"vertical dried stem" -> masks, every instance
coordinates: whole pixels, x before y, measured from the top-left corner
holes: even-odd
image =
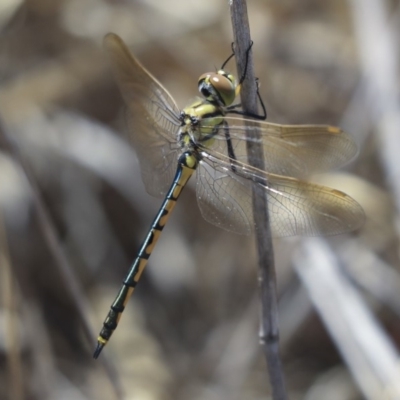
[[[256,229],[256,241],[259,263],[259,270],[258,275],[261,299],[261,319],[259,335],[265,354],[269,373],[272,394],[274,400],[283,400],[287,398],[281,362],[279,354],[279,333],[278,324],[276,279],[271,232],[267,202],[265,192],[260,185],[253,185],[253,211]],[[238,76],[242,76],[246,61],[246,53],[251,43],[247,9],[245,0],[231,0],[230,3],[232,24],[233,28],[236,60]],[[255,79],[252,58],[252,53],[250,50],[246,75],[241,90],[241,102],[243,110],[250,113],[257,114],[257,84]],[[261,145],[252,140],[247,142],[247,148],[249,164],[264,171],[263,150]],[[253,129],[252,133],[248,132],[253,138],[259,139]]]

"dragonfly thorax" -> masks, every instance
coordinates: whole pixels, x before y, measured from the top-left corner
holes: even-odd
[[[223,69],[216,72],[218,73],[212,72],[206,73],[200,76],[198,83],[198,87],[201,94],[210,102],[218,104],[220,107],[224,107],[228,106],[232,104],[236,96],[236,88],[237,86],[236,81],[233,75],[226,73]]]
[[[198,99],[183,109],[180,115],[181,124],[182,124],[180,132],[181,143],[187,145],[190,141],[195,143],[198,142],[203,142],[209,139],[217,132],[218,128],[223,122],[225,113],[224,108],[213,102],[198,98]]]

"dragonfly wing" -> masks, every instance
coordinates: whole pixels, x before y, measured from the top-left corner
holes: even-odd
[[[236,159],[247,162],[246,141],[257,140],[246,137],[246,128],[251,133],[257,129],[260,134],[263,147],[265,163],[265,170],[273,174],[303,178],[315,173],[325,172],[343,165],[356,156],[358,149],[352,138],[337,127],[322,125],[281,125],[264,122],[256,122],[233,117],[224,117],[229,126],[229,134]],[[218,152],[226,154],[226,134],[221,128],[212,146]]]
[[[174,177],[177,163],[177,152],[174,148],[174,144],[164,140],[158,133],[157,126],[149,127],[152,120],[147,111],[143,106],[140,114],[143,118],[135,118],[141,108],[137,103],[134,113],[127,109],[127,119],[128,127],[131,132],[147,132],[146,136],[140,135],[130,136],[136,151],[140,163],[142,180],[149,194],[156,197],[164,197],[169,188]]]
[[[133,55],[120,37],[114,34],[108,34],[104,39],[104,46],[108,54],[117,83],[128,108],[127,113],[129,133],[129,138],[132,142],[136,150],[141,164],[142,176],[147,191],[152,195],[161,196],[165,194],[173,178],[176,166],[176,150],[177,133],[180,127],[179,110],[172,97],[167,91],[139,62]]]
[[[206,168],[202,167],[198,179],[197,190],[199,206],[205,219],[214,224],[227,230],[247,234],[254,228],[252,210],[251,191],[253,182],[262,187],[267,197],[270,220],[273,236],[279,237],[303,235],[308,236],[331,235],[352,231],[361,226],[365,218],[364,212],[359,204],[349,196],[337,190],[293,178],[266,173],[239,162],[235,164],[236,172],[232,171],[231,162],[224,156],[216,154],[204,154],[203,165],[208,164]],[[212,175],[211,170],[217,171]]]
[[[319,185],[291,178],[276,175],[269,177],[269,181],[261,185],[267,192],[267,198],[272,228],[274,235],[279,237],[299,235],[306,236],[334,235],[352,231],[360,227],[365,219],[364,211],[354,199],[340,191]]]
[[[197,178],[196,192],[199,207],[205,220],[221,228],[235,233],[249,235],[252,231],[253,218],[252,217],[252,201],[250,184],[246,179],[242,179],[228,170],[223,166],[211,159],[206,159],[200,162],[200,164],[196,172]]]

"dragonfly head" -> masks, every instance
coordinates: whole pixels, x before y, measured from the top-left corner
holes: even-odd
[[[198,83],[198,87],[200,92],[208,101],[215,102],[222,107],[226,107],[232,104],[236,96],[236,81],[233,75],[226,73],[223,69],[216,72],[218,73],[212,72],[206,73],[200,76]]]

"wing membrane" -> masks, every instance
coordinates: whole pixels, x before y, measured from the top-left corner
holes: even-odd
[[[209,222],[219,227],[235,233],[249,235],[252,231],[253,220],[252,215],[252,206],[251,187],[249,183],[246,179],[242,179],[218,163],[209,159],[204,159],[200,164],[196,172],[197,178],[196,191],[198,204],[204,219]]]
[[[141,166],[142,179],[149,194],[156,196],[161,196],[165,194],[172,180],[176,167],[177,132],[180,124],[178,119],[179,110],[172,97],[167,91],[139,62],[132,54],[120,37],[114,34],[108,34],[104,39],[104,46],[108,54],[116,80],[128,108],[127,113],[129,132],[129,138],[135,147]]]
[[[229,133],[236,158],[240,161],[247,163],[246,141],[256,140],[246,137],[246,128],[251,132],[256,129],[260,132],[262,145],[264,150],[265,170],[273,174],[288,176],[299,178],[305,178],[313,173],[325,172],[343,165],[357,155],[357,146],[349,136],[338,128],[325,125],[281,125],[264,122],[259,122],[254,126],[255,121],[232,117],[224,117],[229,126]],[[221,128],[219,133],[214,137],[214,141],[210,147],[220,153],[226,154],[226,136]],[[207,125],[206,119],[203,125]]]
[[[208,154],[204,153],[204,160],[198,174],[197,192],[199,206],[204,218],[211,223],[227,230],[238,233],[249,234],[253,229],[253,222],[251,192],[251,187],[253,182],[263,188],[267,195],[271,227],[274,236],[279,237],[301,235],[311,236],[324,235],[332,235],[351,231],[361,226],[365,218],[364,213],[360,205],[349,196],[337,190],[293,178],[266,173],[239,162],[235,164],[236,172],[232,171],[231,161],[224,155],[212,151]]]

